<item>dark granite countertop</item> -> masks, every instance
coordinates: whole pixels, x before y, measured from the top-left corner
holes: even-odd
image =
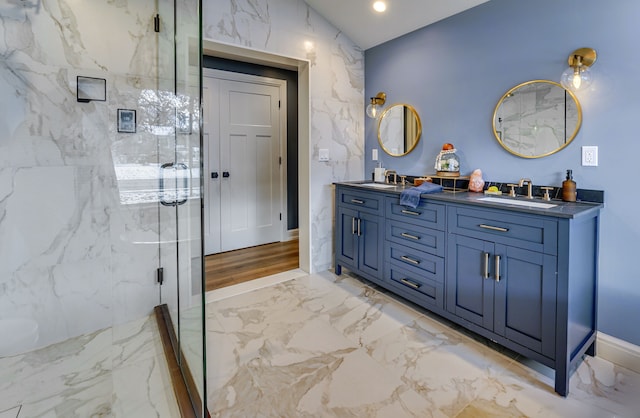
[[[583,202],[566,202],[554,199],[550,201],[545,201],[539,198],[531,200],[521,196],[513,198],[504,195],[500,196],[486,195],[482,193],[466,192],[441,192],[439,193],[421,195],[421,199],[458,204],[467,204],[482,207],[500,209],[529,214],[550,216],[560,218],[577,218],[604,207],[603,203]],[[353,181],[351,182],[337,182],[336,185],[347,186],[393,195],[398,195],[404,190],[413,186],[390,185],[380,184],[369,181]],[[534,204],[551,204],[556,205],[548,208],[522,205],[530,202]],[[497,202],[482,200],[490,197],[501,199]],[[509,201],[521,202],[516,204],[510,204]]]

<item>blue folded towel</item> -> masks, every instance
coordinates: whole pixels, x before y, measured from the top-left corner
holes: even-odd
[[[413,208],[417,207],[420,201],[421,194],[437,193],[443,190],[442,186],[428,182],[424,182],[419,186],[410,188],[405,190],[401,192],[400,199],[400,204],[406,206]]]

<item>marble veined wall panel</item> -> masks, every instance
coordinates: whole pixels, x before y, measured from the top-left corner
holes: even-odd
[[[21,317],[35,319],[39,325],[41,346],[149,314],[160,297],[152,276],[158,263],[158,230],[157,205],[136,201],[135,187],[154,185],[154,181],[135,186],[136,178],[122,176],[131,167],[146,167],[155,174],[158,160],[157,139],[149,104],[143,100],[144,92],[157,88],[157,40],[152,28],[156,2],[129,0],[88,2],[83,0],[40,1],[39,9],[27,7],[27,2],[0,2],[0,187],[0,318]],[[105,78],[107,82],[107,102],[82,103],[76,102],[76,79],[78,75]],[[140,122],[138,132],[134,134],[116,133],[116,112],[118,108],[137,109]]]
[[[309,186],[311,219],[311,262],[313,271],[325,270],[330,266],[332,257],[332,205],[331,182],[362,179],[364,171],[364,53],[354,43],[301,0],[225,0],[216,2],[204,2],[203,7],[203,35],[205,39],[299,59],[309,61],[310,93],[310,150],[309,161],[311,173]],[[322,148],[330,150],[330,162],[318,162],[318,151]]]

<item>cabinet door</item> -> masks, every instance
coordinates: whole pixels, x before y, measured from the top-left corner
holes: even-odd
[[[385,218],[361,212],[358,213],[359,219],[359,224],[356,228],[359,234],[358,247],[358,266],[360,270],[377,278],[382,278],[383,260],[384,219]]]
[[[507,338],[550,358],[554,358],[555,348],[556,294],[556,257],[518,248],[496,244],[495,256],[500,257],[500,281],[495,284],[495,332]]]
[[[489,330],[493,330],[494,312],[493,300],[494,284],[490,260],[494,247],[493,243],[469,237],[452,234],[448,235],[447,276],[446,290],[447,298],[447,311]]]
[[[352,270],[357,269],[358,263],[358,239],[357,230],[358,212],[354,210],[342,207],[338,207],[337,215],[336,251],[338,264],[348,267]]]

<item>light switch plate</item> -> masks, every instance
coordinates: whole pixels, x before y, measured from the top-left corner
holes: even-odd
[[[319,149],[319,155],[318,159],[319,161],[324,162],[329,161],[329,150],[327,149]]]
[[[374,161],[378,161],[378,149],[372,149],[372,160]]]
[[[582,146],[582,166],[598,166],[598,146]]]

